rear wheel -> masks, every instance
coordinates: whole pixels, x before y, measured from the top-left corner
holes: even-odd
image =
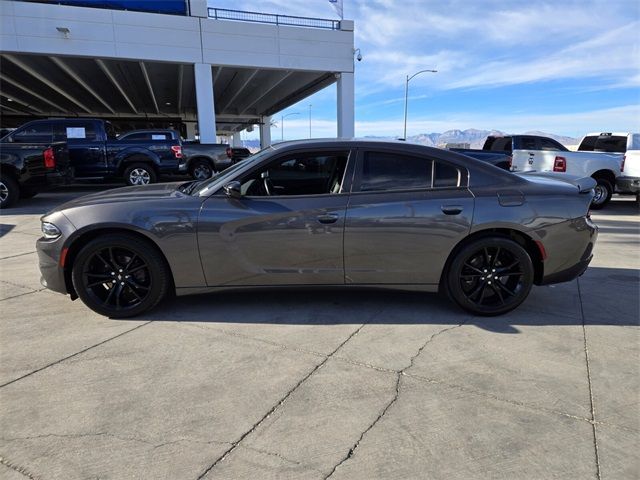
[[[124,178],[127,184],[131,186],[138,185],[144,185],[154,183],[157,181],[157,176],[153,167],[148,164],[140,163],[136,163],[126,167],[124,174]]]
[[[211,177],[215,173],[208,161],[202,160],[195,160],[190,169],[190,173],[193,179],[198,180],[205,180]]]
[[[453,259],[447,273],[446,284],[450,298],[464,309],[474,314],[488,316],[504,314],[518,307],[527,297],[533,284],[534,272],[531,258],[524,248],[511,239],[496,236],[481,238],[462,248]]]
[[[6,175],[0,175],[0,208],[7,208],[11,206],[18,200],[20,193],[20,188],[17,181],[13,177]]]
[[[591,208],[595,210],[603,208],[610,200],[612,196],[613,192],[613,188],[611,183],[606,179],[601,177],[599,178],[595,178],[597,184],[594,190],[595,194],[591,204]]]
[[[114,318],[124,318],[138,315],[156,306],[167,294],[170,282],[169,277],[170,273],[163,258],[152,245],[145,241],[123,234],[111,234],[90,241],[78,254],[72,270],[72,279],[74,288],[85,305],[99,314]]]

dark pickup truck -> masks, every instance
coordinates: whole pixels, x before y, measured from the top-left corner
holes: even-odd
[[[544,150],[567,151],[566,147],[553,139],[541,136],[529,135],[512,135],[508,136],[488,136],[484,144],[482,149],[470,149],[452,148],[449,150],[459,153],[490,163],[506,170],[510,170],[512,161],[512,154],[513,150]]]
[[[71,179],[71,172],[67,148],[64,142],[33,144],[22,143],[13,145],[0,143],[0,208],[6,208],[11,206],[20,198],[29,198],[52,186],[68,183]]]
[[[32,121],[22,126],[2,139],[0,144],[47,143],[66,141],[71,165],[76,180],[98,180],[116,178],[121,178],[129,185],[138,185],[156,182],[160,174],[178,174],[182,157],[182,148],[179,140],[150,141],[133,139],[125,140],[116,139],[111,123],[102,120],[77,118],[71,119],[61,118]]]
[[[193,179],[202,180],[208,178],[214,174],[251,155],[248,149],[240,147],[232,147],[224,143],[201,144],[197,142],[182,140],[179,133],[172,129],[151,129],[147,130],[136,130],[125,133],[118,137],[119,140],[144,140],[149,142],[158,141],[175,140],[181,142],[183,159],[179,167],[180,173],[188,173]]]

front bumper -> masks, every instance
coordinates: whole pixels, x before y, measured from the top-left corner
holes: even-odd
[[[55,240],[50,240],[43,238],[39,238],[36,243],[39,264],[39,268],[41,273],[40,283],[45,287],[51,290],[59,293],[68,294],[65,278],[64,268],[60,264],[60,260],[62,253],[63,238],[59,238]]]
[[[632,193],[636,194],[640,192],[640,177],[618,177],[616,180],[616,184],[617,190],[623,193]]]

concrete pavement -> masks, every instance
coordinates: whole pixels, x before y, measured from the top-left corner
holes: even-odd
[[[417,478],[636,479],[640,472],[640,383],[640,217],[634,203],[619,198],[592,218],[602,227],[592,266],[577,282],[535,288],[524,306],[504,317],[488,319],[466,315],[435,295],[394,292],[333,291],[228,293],[175,299],[161,304],[157,310],[132,320],[110,320],[92,313],[80,303],[42,289],[39,285],[34,243],[39,234],[39,214],[81,192],[69,190],[37,196],[0,216],[0,478],[89,479],[163,478],[172,479],[286,478],[323,479]]]

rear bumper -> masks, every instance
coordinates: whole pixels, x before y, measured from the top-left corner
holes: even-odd
[[[623,193],[640,193],[640,177],[625,177],[621,176],[616,179],[616,184],[617,190]]]
[[[551,271],[547,271],[550,259],[544,262],[544,275],[539,285],[546,285],[567,282],[572,280],[582,275],[588,267],[593,257],[593,250],[598,234],[598,227],[588,218],[584,218],[574,220],[571,233],[565,231],[566,239],[565,248],[555,252],[556,262],[557,267]],[[564,260],[559,263],[558,260]]]

